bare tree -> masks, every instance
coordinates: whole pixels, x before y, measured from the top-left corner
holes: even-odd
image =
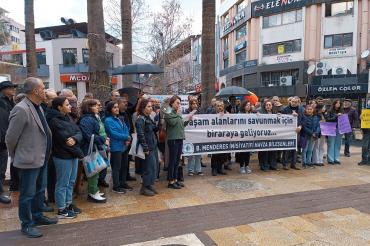
[[[147,35],[147,26],[146,22],[149,21],[150,14],[149,7],[144,0],[131,0],[131,11],[132,33],[132,45],[136,51],[144,50],[144,46]],[[122,37],[122,27],[121,4],[121,0],[105,0],[104,3],[104,9],[106,17],[105,20],[105,24],[108,32],[112,35],[116,37]]]
[[[6,20],[2,19],[1,18],[3,16],[5,16],[5,12],[4,10],[0,8],[0,40],[0,46],[7,44],[9,41],[10,34],[7,25],[8,27],[8,22]]]
[[[37,69],[36,48],[35,35],[34,8],[34,1],[32,0],[25,0],[25,10],[24,8],[25,14],[25,28],[26,32],[25,33],[26,49],[27,75],[28,77],[32,76],[37,77]]]
[[[105,35],[104,20],[102,0],[95,0],[93,1],[87,0],[88,28],[89,59],[89,75],[90,91],[99,99],[103,101],[108,99],[111,87],[107,70],[108,70],[108,61],[106,51],[106,40]]]
[[[157,64],[161,64],[165,69],[166,64],[172,63],[179,58],[178,49],[174,52],[170,52],[172,49],[187,37],[188,37],[191,31],[192,19],[184,16],[181,5],[179,0],[164,0],[161,11],[152,15],[152,19],[150,26],[149,41],[147,47],[147,51],[152,58],[153,62]],[[162,80],[161,86],[157,86],[155,89],[159,92],[166,92],[166,81],[163,81],[165,75]]]
[[[201,104],[202,108],[206,108],[210,105],[211,101],[215,94],[215,84],[216,80],[215,65],[215,22],[216,4],[215,0],[203,0],[202,9],[202,55],[201,60],[202,68],[201,72],[202,88],[202,100]]]

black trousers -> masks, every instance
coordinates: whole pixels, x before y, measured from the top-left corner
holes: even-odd
[[[276,169],[277,167],[277,160],[276,155],[277,157],[276,151],[262,151],[258,152],[258,157],[261,170]]]
[[[221,172],[223,167],[223,165],[227,160],[228,162],[228,154],[222,153],[220,154],[212,154],[211,159],[211,168],[217,170],[219,172]]]
[[[127,183],[126,182],[128,157],[127,152],[111,152],[111,159],[110,157],[111,162],[112,174],[113,184],[113,188],[117,188],[122,186]]]
[[[290,166],[293,167],[296,165],[297,157],[297,151],[295,150],[285,150],[287,151],[283,151],[283,166],[286,167],[288,166],[288,163],[290,163]]]
[[[182,153],[183,141],[182,139],[177,139],[175,140],[168,140],[169,154],[168,174],[168,181],[173,181],[178,179],[178,169],[180,161],[181,153]]]
[[[241,153],[236,153],[238,156],[238,162],[240,163],[240,167],[242,167],[249,166],[250,158],[250,152],[239,152]]]

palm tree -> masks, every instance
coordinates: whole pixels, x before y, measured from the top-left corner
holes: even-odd
[[[216,4],[215,0],[203,0],[202,5],[202,51],[201,64],[202,96],[202,100],[201,104],[203,109],[205,109],[210,105],[211,101],[215,94],[215,84],[216,80],[215,67],[215,22]]]
[[[26,50],[27,76],[29,77],[31,76],[36,77],[37,75],[37,69],[36,48],[35,35],[34,8],[34,0],[25,0],[25,28]]]
[[[131,0],[121,0],[121,13],[122,45],[123,45],[122,50],[122,65],[132,64],[132,9]],[[124,76],[123,77],[123,87],[127,87],[131,86],[132,79],[132,75],[126,75]]]
[[[96,97],[102,101],[107,100],[109,96],[111,90],[111,86],[107,70],[108,70],[108,60],[106,52],[106,42],[104,24],[104,20],[102,0],[87,0],[88,29],[89,58],[89,76],[90,90]]]

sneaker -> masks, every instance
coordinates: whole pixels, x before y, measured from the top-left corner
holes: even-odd
[[[101,196],[99,191],[94,194],[89,194],[87,200],[91,202],[98,203],[106,203],[106,198]]]
[[[58,212],[58,218],[61,219],[72,219],[76,218],[76,214],[73,212],[65,208],[63,209],[59,209]]]
[[[150,190],[146,187],[142,187],[140,191],[140,194],[146,196],[153,196],[156,194],[151,190]]]
[[[133,187],[129,186],[127,183],[123,185],[120,187],[126,190],[132,191],[133,189]]]
[[[69,210],[76,214],[81,214],[82,210],[72,203],[72,205],[71,203],[68,207],[68,211]]]
[[[202,172],[197,172],[197,175],[200,176],[204,176],[204,173]]]
[[[173,184],[168,184],[168,186],[167,187],[171,189],[180,189],[182,188],[175,183],[171,183]]]
[[[240,173],[242,174],[246,174],[246,168],[244,167],[240,167]]]
[[[154,193],[154,194],[158,194],[158,191],[151,185],[145,188],[147,188],[148,189]]]
[[[11,202],[11,201],[10,197],[4,195],[0,195],[0,203],[5,204],[10,204]]]
[[[189,172],[188,175],[189,176],[194,176],[194,173],[193,172]]]
[[[36,227],[32,226],[25,226],[27,227],[22,227],[21,232],[29,238],[38,238],[43,236],[42,234]]]
[[[368,165],[370,164],[366,161],[362,161],[357,164],[361,166],[364,165]]]
[[[248,166],[245,167],[247,174],[253,173],[252,172],[252,171],[250,167]]]
[[[125,194],[126,192],[124,188],[118,187],[117,188],[113,188],[112,191],[115,193],[121,194]]]

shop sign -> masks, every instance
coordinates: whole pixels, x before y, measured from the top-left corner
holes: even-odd
[[[269,15],[275,13],[283,12],[289,10],[297,9],[301,8],[306,5],[306,0],[260,0],[262,1],[253,2],[252,5],[252,17],[256,17]]]
[[[220,71],[220,76],[225,76],[227,74],[237,71],[241,69],[250,68],[248,67],[253,67],[257,66],[257,60],[247,60],[249,61],[245,61],[237,65],[235,65],[231,67],[226,68]]]
[[[285,53],[285,46],[283,43],[282,45],[278,45],[278,54],[280,55]]]
[[[329,85],[323,86],[325,85],[317,86],[311,85],[310,87],[310,91],[312,95],[330,94],[345,93],[367,93],[368,85],[363,83],[359,84],[355,84],[339,85]]]
[[[90,79],[88,74],[62,74],[64,75],[60,75],[60,81],[64,83],[69,83],[84,82],[88,82],[89,80]],[[117,76],[113,76],[111,79],[112,84],[117,84],[118,80]]]
[[[234,17],[232,21],[230,21],[227,23],[225,23],[225,25],[223,29],[224,33],[226,32],[233,27],[237,25],[240,21],[244,19],[246,15],[245,14],[245,10],[240,11],[235,17]]]
[[[293,60],[291,55],[284,55],[280,56],[277,56],[276,59],[278,63],[283,63],[292,62]]]
[[[346,55],[347,53],[347,49],[345,48],[333,48],[328,50],[328,55],[331,56],[339,56]]]
[[[246,48],[247,42],[248,41],[244,41],[235,46],[234,51],[237,52],[245,48]]]

